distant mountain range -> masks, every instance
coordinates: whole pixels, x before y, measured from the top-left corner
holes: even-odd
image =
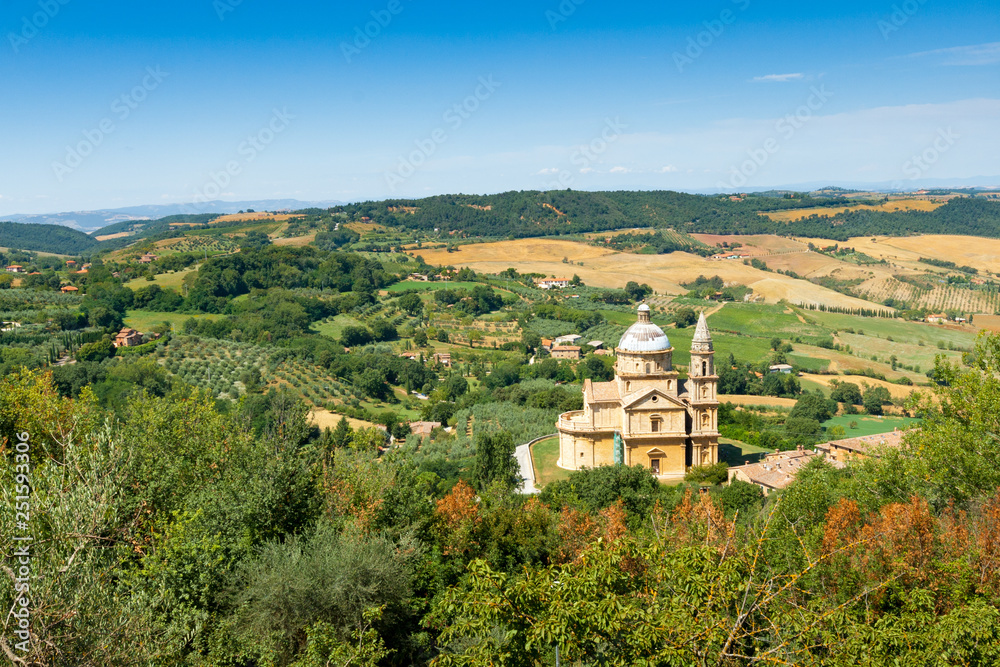
[[[309,202],[291,199],[279,199],[236,202],[216,201],[199,204],[183,204],[149,205],[90,211],[80,211],[45,214],[17,214],[0,216],[0,220],[13,222],[60,225],[72,228],[87,233],[91,233],[109,225],[132,220],[157,219],[172,215],[208,213],[228,214],[250,209],[265,211],[297,210],[309,208],[324,208],[340,205],[345,202],[335,201]]]
[[[927,189],[975,189],[987,191],[1000,190],[1000,176],[976,176],[978,177],[943,179],[925,179],[876,182],[846,181],[832,181],[801,183],[790,185],[785,185],[733,188],[724,190],[717,188],[708,188],[689,191],[695,194],[718,194],[738,189],[743,192],[791,191],[796,192],[813,192],[833,187],[863,192],[891,193],[904,192],[909,193]]]

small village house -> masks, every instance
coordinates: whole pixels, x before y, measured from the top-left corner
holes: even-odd
[[[581,359],[581,348],[578,346],[569,346],[564,345],[560,346],[556,346],[551,349],[551,355],[554,359],[577,360]]]
[[[123,347],[134,347],[142,344],[142,334],[135,329],[127,328],[123,328],[116,336],[113,342],[114,347],[118,348]]]

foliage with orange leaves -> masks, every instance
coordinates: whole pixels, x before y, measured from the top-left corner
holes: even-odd
[[[439,537],[444,555],[455,555],[464,554],[476,546],[474,533],[481,522],[476,494],[472,487],[463,480],[459,480],[449,493],[436,503],[436,514],[440,522]]]
[[[679,542],[688,545],[705,544],[721,548],[732,533],[733,524],[725,519],[724,510],[706,493],[699,494],[697,502],[693,502],[693,493],[691,489],[687,489],[683,498],[669,515],[669,527]]]

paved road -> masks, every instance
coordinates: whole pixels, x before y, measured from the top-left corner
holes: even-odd
[[[523,494],[537,494],[541,491],[535,487],[534,471],[531,461],[529,444],[524,444],[516,448],[515,456],[519,464],[522,478],[524,479]]]

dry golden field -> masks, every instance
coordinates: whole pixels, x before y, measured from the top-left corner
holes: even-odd
[[[930,290],[919,289],[914,286],[891,277],[879,277],[866,281],[857,287],[858,292],[866,295],[873,301],[881,303],[888,298],[904,301],[912,306],[938,311],[953,309],[966,313],[994,313],[1000,310],[1000,295],[994,292],[978,291],[945,285],[936,286]]]
[[[860,387],[866,383],[871,386],[878,386],[886,388],[894,399],[906,399],[916,390],[928,395],[932,394],[928,388],[916,388],[883,381],[877,379],[860,376],[839,376],[805,374],[805,373],[800,376],[804,380],[808,380],[827,387],[830,387],[833,381],[853,383]]]
[[[316,425],[322,430],[328,428],[333,430],[344,415],[333,413],[328,410],[314,407],[310,411],[308,417],[310,422]],[[370,428],[377,425],[350,417],[346,417],[349,424],[353,429],[363,429]]]
[[[587,285],[608,288],[622,288],[629,280],[648,284],[661,294],[681,294],[687,291],[680,284],[694,281],[699,275],[712,276],[717,275],[727,282],[748,285],[770,302],[786,299],[792,303],[823,304],[848,308],[871,308],[872,304],[805,281],[755,269],[737,260],[712,260],[681,252],[664,255],[645,255],[622,253],[577,242],[554,239],[521,239],[514,241],[459,246],[458,251],[451,253],[441,250],[411,250],[409,254],[420,254],[428,264],[461,267],[467,266],[479,272],[498,273],[512,267],[521,272],[568,278],[577,273]]]
[[[265,212],[253,212],[255,213],[232,214],[222,216],[212,221],[212,224],[266,220],[287,221],[294,218],[301,218],[301,215],[281,214],[273,214]]]
[[[977,328],[982,331],[987,331],[996,333],[1000,333],[1000,316],[994,315],[977,315],[974,320],[974,323]]]
[[[891,211],[909,210],[930,211],[944,205],[945,201],[935,201],[919,199],[904,199],[900,200],[893,200],[879,206],[865,205],[848,205],[799,209],[761,213],[772,220],[783,222],[791,222],[807,218],[814,215],[822,217],[831,217],[846,210],[857,211],[866,210]]]
[[[296,237],[282,238],[272,238],[272,243],[277,246],[285,246],[300,247],[305,246],[314,241],[316,237],[316,233]]]
[[[721,395],[718,397],[720,402],[743,406],[756,406],[773,407],[790,409],[794,407],[796,403],[796,399],[792,399],[764,396],[738,395]]]
[[[807,243],[796,239],[771,235],[738,235],[691,234],[692,237],[711,247],[714,247],[723,243],[740,243],[741,247],[733,252],[740,254],[757,255],[768,255],[776,253],[803,251],[807,250]],[[724,249],[719,252],[726,252]]]
[[[871,238],[851,239],[850,245],[876,257],[906,261],[916,261],[920,256],[955,262],[956,264],[971,266],[983,272],[998,272],[1000,268],[1000,239],[995,239],[950,235],[926,235],[909,237],[876,237],[876,241],[872,242]]]
[[[97,236],[93,238],[98,241],[104,241],[133,236],[135,232],[122,232],[120,233],[107,235]]]

